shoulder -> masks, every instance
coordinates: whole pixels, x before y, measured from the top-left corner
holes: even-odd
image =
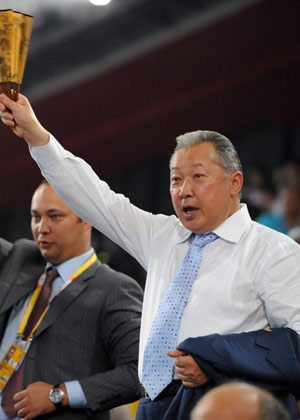
[[[6,260],[16,263],[23,263],[27,265],[37,263],[35,264],[45,263],[40,253],[39,249],[34,241],[26,238],[17,239],[13,244],[9,243],[4,245],[8,251]]]
[[[16,240],[13,245],[13,249],[12,251],[21,255],[24,257],[28,257],[31,255],[34,257],[38,256],[41,260],[42,258],[39,249],[35,242],[35,241],[26,238],[23,238]]]
[[[38,248],[34,241],[23,238],[18,240],[12,244],[7,242],[1,241],[0,248],[6,250],[6,254],[1,254],[2,258],[1,265],[0,281],[5,281],[14,282],[21,272],[23,281],[27,282],[33,279],[35,282],[36,277],[40,275],[45,265],[45,261],[42,257]]]
[[[137,298],[142,301],[143,291],[141,287],[136,280],[129,276],[121,272],[115,270],[106,264],[103,264],[98,261],[95,272],[94,273],[92,282],[94,286],[107,292],[115,295],[122,294],[126,294],[137,297]]]
[[[13,244],[9,242],[2,238],[0,238],[0,268],[4,262],[13,248]]]
[[[0,262],[2,257],[2,259],[4,259],[11,255],[15,253],[23,253],[24,251],[28,253],[32,252],[34,253],[39,252],[38,248],[34,241],[24,238],[19,239],[12,243],[2,238],[0,238]]]
[[[274,213],[262,213],[261,215],[257,217],[256,221],[261,224],[280,232],[286,233],[287,229],[284,225],[284,223],[282,215]]]
[[[0,251],[1,255],[6,256],[8,255],[11,250],[13,246],[13,244],[5,239],[0,237]]]
[[[252,221],[251,226],[251,228],[252,232],[256,234],[258,236],[260,236],[265,240],[275,241],[274,240],[284,243],[292,245],[296,244],[297,245],[295,241],[287,235],[287,234],[277,230],[269,226],[264,225],[259,222],[255,221]]]
[[[97,267],[96,269],[95,276],[100,276],[102,277],[104,282],[108,282],[112,285],[119,284],[131,286],[135,287],[139,287],[138,283],[131,277],[126,274],[119,271],[117,271],[110,267],[109,265],[100,263]]]
[[[246,239],[245,239],[247,243],[249,248],[254,250],[255,254],[261,254],[261,261],[266,261],[270,258],[278,258],[275,256],[280,256],[280,259],[288,258],[300,258],[300,245],[286,234],[280,232],[256,222],[251,222],[251,228],[249,234]]]

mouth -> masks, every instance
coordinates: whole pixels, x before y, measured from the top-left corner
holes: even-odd
[[[188,206],[183,206],[182,209],[185,217],[188,218],[193,217],[199,209],[196,207],[190,206],[186,205]]]
[[[53,245],[49,242],[45,241],[40,241],[38,242],[40,249],[47,249],[51,247],[49,246]]]

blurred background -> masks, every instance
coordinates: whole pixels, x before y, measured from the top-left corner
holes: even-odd
[[[185,132],[200,129],[219,131],[230,138],[239,152],[245,172],[245,182],[242,201],[247,202],[252,218],[267,217],[267,223],[279,223],[275,228],[288,230],[299,227],[300,207],[299,190],[300,134],[300,0],[113,0],[105,6],[97,6],[85,0],[0,0],[1,9],[9,8],[35,16],[34,25],[21,91],[29,98],[40,121],[65,147],[91,164],[94,169],[115,191],[125,193],[134,204],[153,212],[173,213],[168,190],[168,161],[175,144],[175,137]],[[5,127],[0,125],[2,163],[0,169],[0,235],[10,240],[31,236],[29,210],[32,193],[42,177],[29,155],[26,144]],[[126,254],[98,232],[94,232],[94,245],[102,260],[134,277],[143,285],[145,277],[143,269]],[[293,193],[286,197],[286,187],[291,188]]]

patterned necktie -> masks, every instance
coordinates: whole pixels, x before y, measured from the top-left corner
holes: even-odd
[[[32,311],[30,315],[23,334],[24,338],[28,337],[44,311],[48,304],[52,288],[52,284],[54,280],[58,275],[57,269],[49,269],[43,286],[36,302]],[[25,365],[24,358],[17,371],[15,371],[3,390],[1,403],[3,410],[10,419],[16,414],[14,407],[13,395],[23,389],[24,365]]]
[[[154,319],[146,345],[144,353],[142,384],[152,400],[158,396],[172,380],[173,376],[174,359],[168,356],[165,352],[176,349],[178,333],[183,312],[190,294],[191,289],[198,272],[202,257],[202,247],[215,240],[218,236],[211,232],[207,234],[196,234],[192,244],[187,253],[180,268],[166,292]]]

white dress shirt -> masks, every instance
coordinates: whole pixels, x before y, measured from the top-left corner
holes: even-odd
[[[203,336],[214,333],[223,334],[245,332],[271,327],[289,327],[300,334],[300,246],[290,238],[251,220],[246,205],[242,205],[239,210],[213,231],[220,237],[204,248],[202,262],[183,315],[178,337],[178,343],[189,337]],[[131,204],[127,198],[110,190],[108,185],[98,177],[87,163],[68,152],[51,136],[50,142],[44,146],[31,149],[32,155],[40,167],[44,176],[75,212],[123,248],[138,261],[147,272],[142,318],[140,342],[139,377],[141,378],[144,348],[154,316],[166,290],[180,266],[191,243],[191,232],[184,227],[176,216],[155,215],[142,210]]]

